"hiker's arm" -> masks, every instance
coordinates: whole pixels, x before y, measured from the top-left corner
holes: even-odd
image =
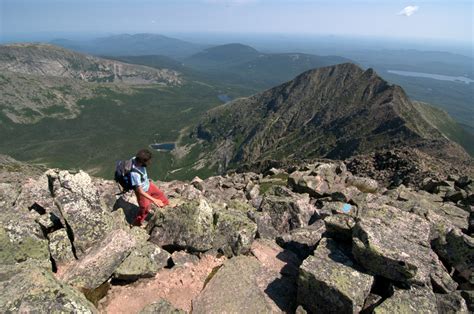
[[[154,203],[156,205],[160,207],[164,206],[163,202],[161,200],[153,198],[153,197],[144,191],[143,190],[141,187],[136,187],[135,190],[135,194],[136,192],[137,196],[144,197],[148,199]]]

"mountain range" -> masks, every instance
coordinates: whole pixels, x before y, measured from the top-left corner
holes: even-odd
[[[206,45],[196,44],[158,34],[141,33],[139,34],[121,34],[103,37],[90,40],[80,41],[64,39],[54,39],[51,43],[65,48],[97,55],[119,56],[134,55],[163,55],[175,58],[181,58],[190,56],[198,52],[207,47]]]

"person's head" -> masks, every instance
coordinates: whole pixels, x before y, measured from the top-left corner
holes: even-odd
[[[142,150],[138,151],[135,157],[136,162],[140,165],[145,167],[150,165],[151,163],[152,153],[147,149],[140,149]]]

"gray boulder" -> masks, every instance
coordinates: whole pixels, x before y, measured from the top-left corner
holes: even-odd
[[[192,201],[184,203],[166,211],[163,215],[156,215],[154,222],[154,226],[152,230],[150,240],[161,247],[165,247],[169,246],[178,248],[204,252],[212,248],[214,237],[214,228],[213,209],[205,199],[202,198],[198,201]]]
[[[86,173],[81,171],[75,174],[65,171],[49,171],[48,175],[49,180],[53,182],[53,193],[55,198],[55,202],[59,209],[63,218],[66,222],[66,226],[73,235],[73,244],[76,254],[79,258],[83,256],[89,248],[101,240],[114,229],[114,218],[105,207],[98,192],[94,186],[91,177]]]
[[[459,275],[469,282],[474,285],[474,239],[471,237],[463,233],[458,228],[454,228],[447,232],[440,234],[439,237],[432,241],[434,251],[452,267],[458,271]]]
[[[318,246],[313,256],[308,257],[301,266],[298,283],[298,304],[301,304],[307,310],[315,313],[319,312],[328,313],[357,313],[362,309],[364,302],[370,291],[373,283],[374,278],[371,276],[362,272],[337,244],[334,240],[330,239],[324,238]]]
[[[449,294],[436,294],[438,313],[448,313],[452,314],[457,313],[461,313],[465,314],[469,313],[466,303],[460,292],[457,291]]]
[[[133,250],[130,254],[114,272],[113,277],[120,280],[133,281],[141,278],[152,277],[156,275],[159,270],[168,265],[168,261],[170,257],[170,254],[156,245],[150,242],[146,242]]]
[[[199,257],[195,255],[187,253],[184,251],[177,251],[172,254],[171,253],[171,258],[173,266],[174,267],[179,267],[186,266],[194,264],[197,264],[199,261]]]
[[[374,312],[375,314],[408,313],[438,313],[436,295],[428,288],[414,286],[407,290],[395,289],[393,296],[392,296],[375,308]]]
[[[353,186],[360,190],[361,192],[366,193],[376,193],[379,187],[377,181],[369,178],[360,177],[354,176],[350,176],[349,178],[348,176],[346,183],[351,186]]]
[[[354,217],[346,214],[337,214],[325,218],[324,220],[326,231],[327,229],[327,235],[333,238],[342,240],[343,241],[350,241],[352,238],[352,229],[356,223]]]
[[[103,296],[107,289],[107,281],[115,271],[129,255],[136,244],[134,237],[125,231],[118,229],[108,234],[102,241],[98,243],[92,248],[80,259],[74,263],[70,264],[60,275],[61,280],[75,287],[85,294],[88,299],[95,303]]]
[[[352,251],[355,258],[363,267],[373,273],[395,281],[425,285],[432,282],[438,287],[446,292],[454,291],[457,286],[430,247],[429,237],[430,233],[430,224],[424,219],[415,214],[409,213],[387,205],[369,204],[370,206],[365,209],[353,229]]]
[[[291,232],[276,237],[276,242],[282,247],[296,253],[299,257],[303,259],[312,253],[313,253],[317,245],[321,239],[323,234],[327,231],[324,223],[322,220],[318,220],[310,226],[294,229],[290,231]]]
[[[97,312],[93,304],[88,301],[81,293],[68,285],[57,280],[51,271],[41,267],[38,267],[34,261],[28,261],[23,263],[12,265],[0,265],[0,290],[2,291],[0,295],[0,312],[5,313],[95,313]]]

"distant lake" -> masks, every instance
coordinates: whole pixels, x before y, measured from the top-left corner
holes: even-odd
[[[419,77],[426,78],[430,78],[438,80],[457,82],[462,82],[467,84],[472,83],[474,83],[474,80],[471,79],[466,77],[460,76],[457,77],[444,75],[436,74],[432,74],[419,72],[401,71],[391,70],[386,71],[389,73],[400,75],[402,76]]]
[[[218,99],[225,103],[231,101],[232,99],[231,97],[226,94],[220,94],[216,97],[220,98]]]
[[[150,147],[155,150],[160,151],[170,151],[174,149],[175,147],[175,143],[156,143],[154,144],[150,144]]]

